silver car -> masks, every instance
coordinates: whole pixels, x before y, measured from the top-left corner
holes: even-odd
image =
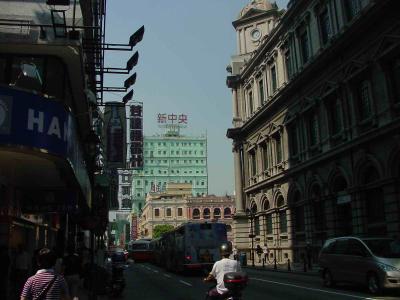
[[[388,238],[369,238],[347,237],[340,237],[327,240],[324,245],[319,255],[319,263],[324,285],[328,287],[334,286],[336,282],[345,282],[359,284],[366,284],[371,293],[376,294],[380,292],[384,289],[395,288],[400,288],[400,241]]]

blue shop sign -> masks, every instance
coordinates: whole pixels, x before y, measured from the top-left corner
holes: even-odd
[[[31,93],[0,86],[0,145],[9,145],[22,146],[34,149],[40,149],[57,156],[63,157],[69,161],[73,168],[77,179],[80,184],[84,194],[90,199],[90,185],[83,156],[83,152],[79,143],[76,128],[76,123],[71,113],[67,111],[62,103],[37,95]]]

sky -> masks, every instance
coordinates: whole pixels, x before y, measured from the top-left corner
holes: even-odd
[[[134,47],[133,51],[107,51],[105,61],[105,67],[125,67],[127,61],[135,51],[139,51],[139,62],[132,72],[137,72],[133,100],[143,102],[144,135],[151,135],[162,132],[157,123],[157,113],[176,114],[184,114],[188,116],[188,127],[181,132],[186,135],[196,135],[207,134],[208,142],[208,174],[209,194],[222,195],[234,193],[234,172],[232,148],[232,141],[226,138],[226,130],[232,126],[232,98],[230,89],[226,86],[227,68],[231,57],[236,54],[236,34],[232,24],[241,10],[251,0],[117,0],[107,1],[106,30],[106,42],[127,44],[130,36],[144,24],[145,33],[142,41]],[[123,82],[130,75],[105,75],[105,86],[123,86]],[[103,101],[121,101],[124,93],[106,93]],[[288,0],[276,0],[278,8],[286,8]]]

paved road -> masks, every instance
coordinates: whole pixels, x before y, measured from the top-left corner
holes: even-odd
[[[400,292],[392,292],[384,297],[372,297],[366,293],[362,287],[341,286],[335,289],[328,289],[321,286],[321,281],[318,277],[299,274],[282,273],[270,271],[245,269],[249,276],[249,284],[244,293],[244,299],[248,300],[281,299],[311,300],[316,299],[326,300],[331,299],[400,299]],[[150,264],[131,264],[125,273],[127,283],[127,287],[123,295],[122,299],[167,300],[202,300],[209,285],[202,282],[202,275],[196,274],[183,276],[178,274],[171,273]]]

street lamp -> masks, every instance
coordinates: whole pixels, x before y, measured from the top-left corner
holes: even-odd
[[[246,214],[247,216],[250,220],[250,231],[249,238],[251,238],[251,250],[250,254],[251,254],[252,265],[253,267],[255,266],[254,257],[254,238],[256,235],[254,234],[253,227],[253,220],[255,219],[255,215],[254,211],[247,208],[246,210]]]

